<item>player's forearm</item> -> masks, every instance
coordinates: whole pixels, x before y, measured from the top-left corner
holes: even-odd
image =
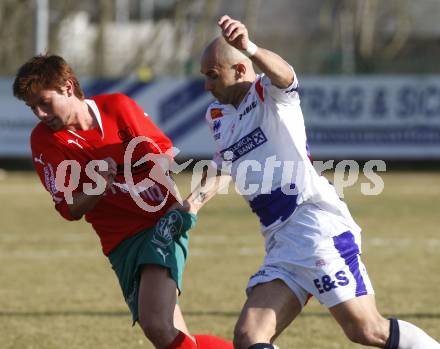
[[[68,205],[69,210],[71,215],[76,219],[80,219],[83,215],[92,210],[101,199],[104,194],[98,195],[89,195],[82,193],[77,193],[73,194],[73,203]]]
[[[200,184],[196,188],[188,197],[186,200],[189,206],[191,212],[196,213],[211,199],[220,191],[228,185],[230,181],[230,176],[222,175],[218,172],[216,176],[211,177],[207,177],[205,172],[203,179]]]
[[[98,195],[89,195],[83,192],[75,193],[73,196],[73,202],[68,204],[68,207],[71,214],[75,219],[80,219],[83,215],[92,210],[105,194],[105,191]],[[104,179],[106,183],[106,191],[110,188],[113,182],[117,172],[117,165],[114,159],[110,157],[107,157],[103,159],[105,166],[96,173],[98,175]]]
[[[262,72],[270,78],[272,84],[280,88],[287,88],[293,82],[294,78],[294,73],[292,69],[286,61],[281,57],[275,53],[264,48],[258,47],[258,48],[254,55],[250,59],[260,68]]]
[[[219,186],[217,183],[209,184],[209,187],[199,185],[190,195],[186,200],[191,208],[191,210],[197,212],[211,199],[217,194]]]

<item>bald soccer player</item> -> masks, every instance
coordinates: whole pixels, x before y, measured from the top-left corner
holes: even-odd
[[[223,35],[214,40],[206,47],[201,60],[201,71],[206,80],[205,87],[217,100],[208,107],[206,118],[217,148],[214,158],[216,174],[210,176],[207,170],[204,180],[184,202],[183,209],[195,213],[219,191],[229,174],[258,218],[265,241],[266,254],[262,267],[250,278],[247,288],[248,297],[235,327],[234,344],[235,349],[274,349],[272,343],[301,312],[311,294],[325,305],[351,341],[364,345],[390,349],[428,349],[440,348],[439,343],[413,324],[397,319],[386,319],[377,311],[373,288],[365,267],[361,260],[361,229],[354,221],[345,203],[341,201],[332,185],[316,172],[309,158],[305,128],[298,91],[298,80],[292,67],[278,55],[251,42],[245,24],[224,15],[218,23]],[[253,63],[263,72],[256,76]]]

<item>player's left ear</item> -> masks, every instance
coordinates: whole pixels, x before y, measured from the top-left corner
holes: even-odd
[[[235,65],[235,76],[236,80],[242,79],[245,75],[247,70],[246,66],[242,63],[239,63]]]

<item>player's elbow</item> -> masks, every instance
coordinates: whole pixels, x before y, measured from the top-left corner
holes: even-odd
[[[69,206],[69,215],[65,217],[67,219],[72,221],[79,220],[83,217],[83,213],[81,212],[79,212],[73,209]]]
[[[295,78],[295,74],[294,69],[290,65],[285,62],[282,62],[285,64],[280,65],[277,70],[277,73],[275,77],[271,78],[272,84],[281,89],[285,89],[292,85],[294,82]]]
[[[294,81],[295,78],[293,73],[294,72],[289,69],[289,72],[283,74],[278,76],[276,80],[271,82],[276,86],[281,89],[285,89],[292,85]]]
[[[76,221],[81,219],[83,215],[84,214],[82,214],[71,209],[69,205],[65,202],[55,206],[57,210],[63,218],[69,221]]]
[[[67,217],[63,217],[70,221],[77,221],[82,219],[83,215],[81,214],[77,214],[71,213],[71,215]]]

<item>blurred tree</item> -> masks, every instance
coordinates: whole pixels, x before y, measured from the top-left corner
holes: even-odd
[[[359,11],[359,54],[364,58],[369,58],[378,54],[388,59],[392,59],[403,49],[409,38],[411,27],[408,0],[389,0],[386,4],[381,3],[377,0],[365,0]]]
[[[49,1],[50,5],[50,22],[49,41],[49,45],[48,49],[50,53],[59,54],[60,52],[60,41],[59,34],[61,29],[64,24],[63,19],[68,18],[72,14],[78,11],[78,2],[75,0],[66,0],[62,1]],[[69,37],[62,37],[61,40],[69,40]]]
[[[206,44],[214,37],[217,32],[216,24],[219,14],[218,15],[219,1],[217,0],[208,0],[204,1],[196,0],[199,10],[196,16],[193,17],[192,29],[193,37],[191,52],[191,56],[193,61],[191,72],[199,74],[199,58]]]
[[[49,37],[48,51],[66,56],[81,75],[112,77],[134,75],[140,69],[143,76],[162,75],[198,75],[198,63],[201,52],[206,43],[219,33],[215,23],[220,15],[226,13],[246,23],[254,41],[279,53],[298,68],[303,74],[408,73],[440,72],[436,57],[440,54],[440,31],[436,15],[440,10],[440,0],[421,0],[414,2],[407,0],[279,0],[270,2],[259,0],[231,1],[211,0],[68,0],[59,1],[48,0],[50,8]],[[0,75],[13,75],[19,65],[34,54],[34,40],[36,0],[0,0]],[[118,11],[123,6],[123,11]]]
[[[99,0],[99,6],[98,4],[99,12],[97,37],[95,42],[94,63],[93,75],[97,77],[102,77],[106,76],[107,65],[106,54],[107,45],[111,43],[106,42],[106,32],[108,26],[112,20],[112,16],[114,12],[114,0]],[[116,42],[113,42],[114,45]]]
[[[320,24],[331,33],[333,46],[327,57],[333,72],[349,74],[373,71],[380,60],[390,60],[399,55],[404,49],[410,37],[411,32],[409,8],[408,0],[390,0],[384,3],[377,0],[360,0],[356,1],[348,0],[331,0],[322,2],[320,13]]]
[[[261,0],[246,0],[245,5],[244,15],[244,19],[243,21],[246,25],[250,33],[254,33],[257,31],[258,27],[258,17],[261,4]]]
[[[30,58],[33,53],[33,45],[34,19],[33,17],[34,5],[32,0],[1,0],[0,5],[0,75],[7,75],[14,74],[19,67],[20,63]]]

